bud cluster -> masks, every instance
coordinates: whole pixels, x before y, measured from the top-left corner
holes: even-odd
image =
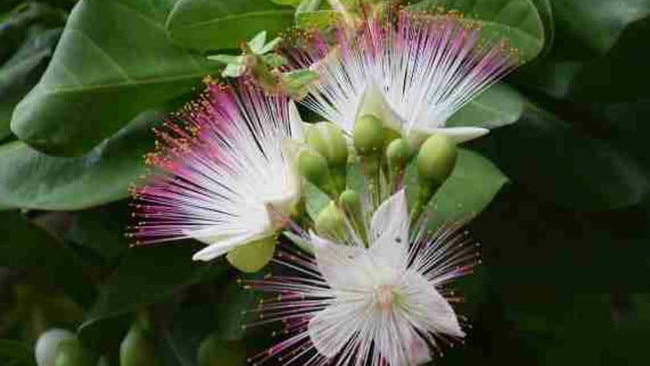
[[[323,122],[307,126],[306,145],[299,158],[299,169],[304,178],[329,196],[330,202],[315,218],[315,229],[319,234],[332,239],[344,240],[352,232],[367,243],[367,217],[388,197],[403,187],[407,167],[413,162],[417,178],[417,192],[411,209],[411,219],[417,219],[436,191],[451,174],[456,162],[458,154],[456,144],[451,138],[443,134],[435,134],[424,136],[416,140],[407,138],[387,126],[386,122],[371,113],[359,116],[354,126],[351,136],[342,131],[335,123]],[[360,188],[349,179],[348,169],[357,163],[363,176],[363,183]]]

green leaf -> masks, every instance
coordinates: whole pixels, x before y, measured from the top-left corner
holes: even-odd
[[[464,149],[459,149],[458,160],[451,175],[439,189],[429,203],[424,212],[429,216],[429,227],[433,229],[437,228],[448,222],[460,222],[471,219],[477,215],[487,207],[504,185],[508,182],[508,178],[491,162],[477,153]],[[411,177],[408,189],[413,190],[417,178]],[[409,193],[409,198],[413,199],[417,195]]]
[[[39,26],[31,29],[24,43],[8,61],[4,63],[0,69],[0,139],[6,137],[10,132],[9,125],[12,113],[16,104],[28,93],[30,89],[36,85],[47,65],[47,64],[61,33],[61,29],[46,30]]]
[[[517,123],[493,132],[476,143],[485,147],[485,151],[514,182],[524,186],[535,195],[565,207],[586,210],[598,210],[620,208],[639,203],[648,194],[648,182],[647,177],[639,165],[625,154],[604,142],[587,136],[574,129],[556,116],[531,104],[527,104],[521,119]]]
[[[114,136],[106,140],[86,155],[73,158],[51,157],[35,150],[21,142],[13,142],[0,146],[0,206],[57,210],[71,210],[91,207],[129,197],[128,188],[146,171],[143,155],[153,148],[155,138],[149,129],[163,118],[164,114],[152,111],[143,113],[136,120]]]
[[[425,0],[410,6],[416,10],[426,10],[441,6],[448,11],[461,11],[466,18],[476,20],[482,25],[482,34],[484,38],[496,41],[506,38],[512,47],[518,49],[524,62],[530,60],[539,54],[543,48],[545,43],[544,25],[541,16],[532,0],[493,0],[489,1],[475,0]]]
[[[127,201],[121,201],[113,204],[102,206],[87,210],[74,211],[69,213],[69,227],[65,239],[73,242],[83,247],[88,248],[108,260],[116,259],[128,250],[129,243],[128,239],[125,235],[125,231],[128,226],[132,224],[131,208]]]
[[[113,134],[143,110],[185,93],[202,78],[218,66],[198,55],[193,55],[173,44],[164,26],[168,17],[167,10],[146,0],[82,0],[74,7],[53,58],[40,83],[16,108],[11,124],[13,132],[20,138],[35,148],[48,153],[62,155],[78,155],[86,152],[107,136]]]
[[[296,7],[298,7],[303,0],[269,0],[272,1],[274,3],[281,5],[286,5]]]
[[[187,47],[199,50],[214,50],[228,48],[237,48],[241,42],[248,40],[260,32],[266,30],[270,37],[292,26],[294,9],[287,7],[279,6],[268,0],[181,0],[176,3],[165,23],[165,27],[171,36],[177,43]]]
[[[562,38],[566,34],[578,39],[595,53],[604,53],[614,44],[623,30],[630,24],[650,14],[650,1],[644,0],[622,0],[618,1],[604,0],[574,0],[570,1],[558,0],[553,0],[552,3],[555,17],[558,27],[563,31],[557,36]]]
[[[0,250],[3,254],[0,258],[0,266],[23,270],[30,274],[59,288],[71,296],[81,304],[88,304],[93,297],[94,287],[87,277],[81,262],[74,252],[58,240],[43,230],[31,224],[17,212],[13,211],[0,212],[0,238]]]
[[[576,101],[606,103],[637,100],[649,96],[650,74],[646,72],[650,59],[650,55],[639,51],[639,45],[646,43],[650,33],[650,17],[635,23],[626,28],[615,43],[605,55],[587,62],[575,76],[571,84],[569,98]]]
[[[514,89],[503,83],[499,83],[492,86],[452,116],[447,122],[447,126],[474,126],[483,127],[491,129],[514,123],[519,119],[523,111],[524,100],[520,94]]]
[[[0,361],[3,365],[12,366],[36,366],[33,349],[30,345],[17,341],[5,339],[0,339]]]
[[[79,329],[80,337],[95,338],[101,331],[104,321],[110,322],[112,318],[134,311],[144,306],[150,305],[167,300],[176,293],[196,283],[213,279],[221,275],[227,267],[221,263],[212,263],[192,262],[191,255],[202,246],[194,241],[183,241],[164,246],[137,247],[130,249],[119,266],[108,281],[102,286],[98,300],[88,314],[86,319]]]

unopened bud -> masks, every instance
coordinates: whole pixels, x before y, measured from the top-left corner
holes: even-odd
[[[452,139],[443,134],[433,134],[421,145],[417,158],[417,168],[420,180],[427,183],[437,186],[441,185],[450,175],[455,165],[458,155],[458,151],[456,145]]]
[[[389,143],[386,149],[386,156],[388,164],[391,169],[403,169],[407,164],[411,157],[411,149],[409,143],[404,139],[398,138]]]
[[[94,366],[94,358],[90,352],[82,347],[77,339],[69,339],[61,342],[54,366]]]
[[[154,344],[150,337],[149,333],[141,327],[141,325],[136,323],[131,328],[127,335],[123,340],[120,346],[120,366],[156,366],[160,365],[160,361],[158,358]]]
[[[246,352],[244,347],[241,342],[223,340],[218,335],[214,333],[204,339],[200,345],[198,352],[198,366],[216,366],[239,365],[246,365]]]
[[[59,347],[64,341],[75,340],[76,338],[75,334],[65,329],[61,329],[53,328],[41,334],[35,346],[35,358],[38,366],[54,366],[59,351]]]
[[[353,134],[353,140],[355,148],[359,154],[363,156],[379,154],[383,149],[385,142],[385,129],[381,120],[371,115],[364,115],[359,118],[354,125]]]
[[[310,182],[332,197],[336,197],[336,190],[332,176],[326,160],[321,154],[313,150],[306,150],[301,153],[299,159],[299,169],[301,174]]]
[[[331,240],[338,241],[338,240],[346,237],[346,224],[344,215],[333,200],[318,214],[318,215],[315,221],[315,228],[318,234]]]
[[[227,260],[232,266],[245,273],[252,273],[257,272],[266,266],[271,260],[274,254],[276,243],[276,236],[271,236],[262,239],[256,240],[252,242],[235,248],[226,255]]]
[[[347,166],[348,150],[347,142],[340,129],[335,124],[328,122],[322,122],[310,126],[307,129],[305,134],[307,143],[316,151],[322,155],[327,161],[330,166]]]

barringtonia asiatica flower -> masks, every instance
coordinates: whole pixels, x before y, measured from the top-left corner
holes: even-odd
[[[334,45],[329,46],[322,36],[316,35],[303,46],[286,52],[298,68],[309,68],[319,74],[319,81],[314,83],[303,103],[326,119],[338,124],[345,130],[351,133],[357,119],[366,114],[376,115],[387,126],[406,136],[427,135],[433,133],[444,133],[461,142],[484,135],[488,130],[481,127],[447,127],[446,122],[456,112],[488,87],[517,66],[516,53],[507,47],[507,43],[490,44],[481,40],[481,28],[455,14],[414,14],[403,10],[390,13],[383,18],[378,16],[362,20],[358,26],[343,25],[337,30]]]
[[[369,224],[369,243],[368,248],[351,234],[343,243],[336,243],[312,233],[303,239],[312,246],[315,256],[289,248],[279,251],[274,261],[283,269],[281,274],[268,276],[263,280],[245,281],[248,288],[277,293],[275,297],[263,300],[256,312],[260,312],[260,323],[282,321],[287,338],[250,361],[259,364],[273,358],[281,359],[283,365],[388,365],[393,366],[418,365],[429,361],[440,342],[465,337],[459,319],[450,303],[459,300],[448,287],[451,281],[470,272],[478,262],[476,244],[457,226],[447,226],[433,234],[422,224],[411,228],[405,194],[403,188],[385,201],[374,213]]]
[[[146,186],[133,190],[137,208],[136,215],[139,221],[132,235],[142,242],[150,242],[194,238],[208,246],[195,254],[192,259],[207,261],[250,243],[275,236],[285,224],[288,217],[295,213],[301,199],[301,179],[297,169],[294,149],[290,139],[301,138],[301,121],[295,106],[285,95],[267,95],[251,83],[243,82],[237,85],[225,86],[211,83],[205,93],[157,131],[158,139],[158,150],[149,155],[147,161],[156,168],[157,172]]]

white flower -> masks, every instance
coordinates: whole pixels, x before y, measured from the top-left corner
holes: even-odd
[[[315,253],[315,259],[294,249],[280,253],[275,262],[296,274],[273,275],[261,281],[248,281],[249,288],[280,293],[277,298],[263,301],[260,306],[262,323],[283,320],[288,338],[251,360],[259,364],[272,357],[279,357],[285,365],[383,365],[400,366],[421,364],[431,359],[431,347],[437,347],[436,339],[450,337],[465,337],[458,319],[446,296],[450,293],[444,288],[449,282],[468,273],[477,262],[474,243],[464,234],[454,229],[442,230],[431,236],[422,226],[409,236],[409,219],[404,191],[400,191],[381,204],[370,221],[370,247],[366,248],[359,242],[346,245],[331,242],[312,233],[309,240]]]
[[[144,242],[150,242],[191,238],[199,240],[209,245],[194,255],[193,259],[207,261],[224,254],[237,247],[275,234],[283,227],[287,217],[293,213],[301,197],[301,178],[297,169],[291,138],[301,138],[301,119],[294,104],[282,95],[268,96],[254,86],[243,83],[235,86],[210,85],[206,93],[177,116],[177,121],[170,121],[157,131],[159,151],[148,156],[148,162],[162,172],[145,187],[136,189],[134,193],[138,208],[136,215],[141,221],[132,235]]]
[[[450,14],[433,16],[400,11],[387,16],[388,20],[375,18],[365,19],[357,29],[344,26],[338,30],[336,47],[328,47],[325,41],[316,35],[312,45],[289,53],[294,63],[301,68],[310,68],[319,74],[320,80],[316,82],[302,103],[328,120],[338,124],[350,133],[357,118],[368,113],[380,118],[389,127],[405,135],[440,133],[451,135],[458,143],[486,134],[489,130],[479,127],[447,127],[446,122],[454,113],[516,66],[515,55],[502,44],[491,46],[480,42],[480,29],[455,15]]]

